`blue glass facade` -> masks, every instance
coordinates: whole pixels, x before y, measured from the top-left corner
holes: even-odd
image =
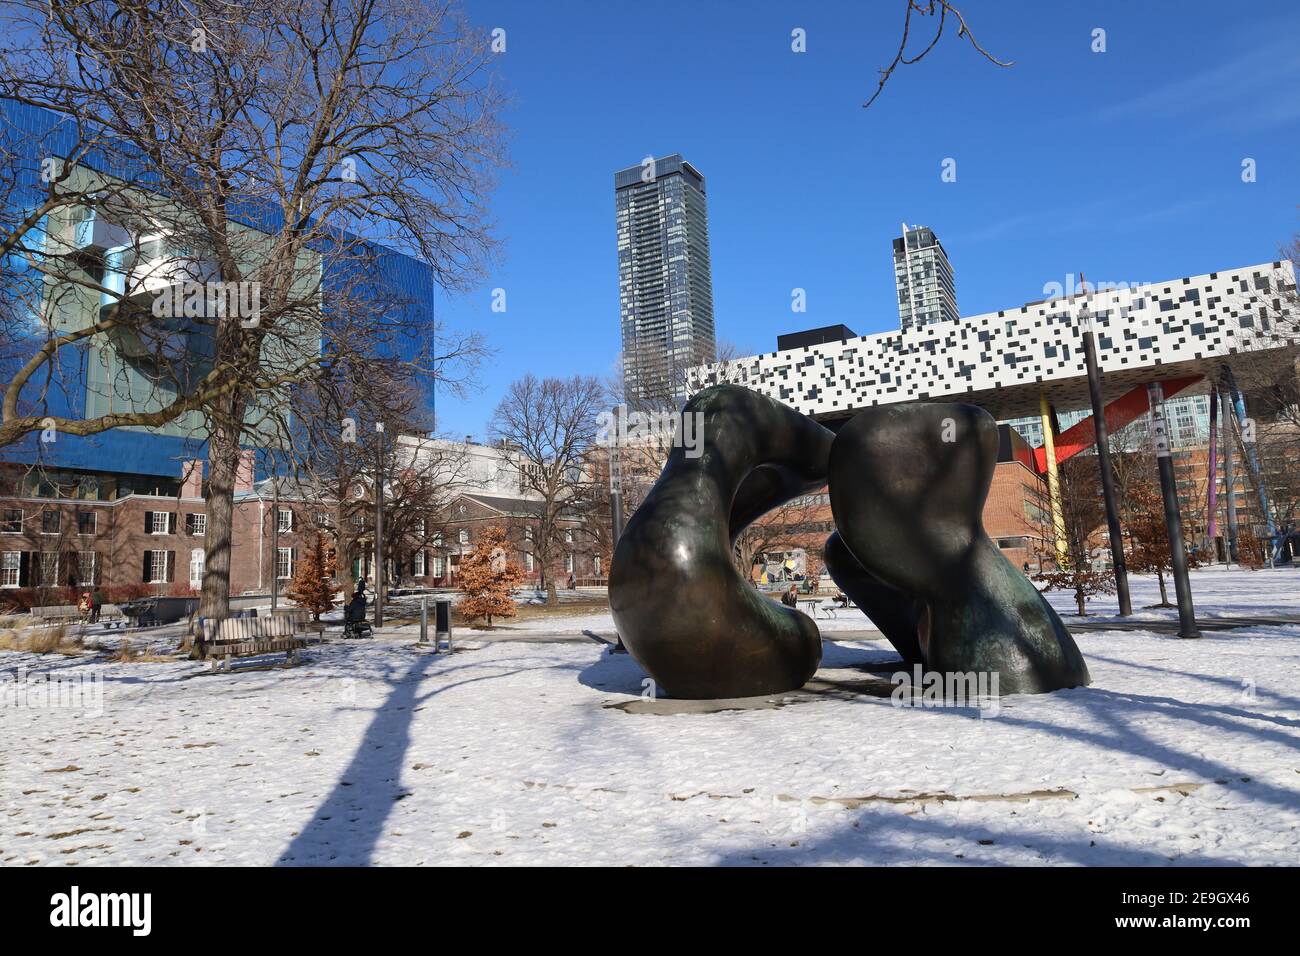
[[[183,461],[206,457],[206,443],[200,434],[190,437],[137,428],[121,428],[86,437],[58,434],[46,442],[38,432],[0,451],[0,462],[41,465],[45,467],[177,478]],[[42,157],[67,155],[74,146],[73,131],[52,113],[0,99],[0,139],[7,153],[21,152],[15,168],[18,186],[7,199],[14,208],[5,213],[34,208],[45,192],[39,176]],[[432,268],[415,258],[375,245],[360,294],[368,290],[391,305],[386,307],[417,327],[432,330],[435,282]],[[64,350],[57,361],[64,373],[46,384],[45,406],[50,414],[65,417],[85,417],[88,404],[88,351],[84,348]],[[413,358],[424,344],[413,337],[396,333],[376,345],[382,355],[405,359]],[[277,227],[279,218],[277,210],[248,208],[242,218],[246,224],[266,231]],[[129,174],[135,183],[145,181],[135,170],[123,170],[120,155],[110,159],[92,154],[86,164],[118,175]],[[329,269],[344,270],[327,265],[322,284],[327,300],[331,288],[339,288],[346,275],[332,275]],[[4,371],[11,375],[16,363],[36,348],[39,338],[32,338],[30,349],[21,343]],[[9,257],[0,267],[10,271],[31,268],[17,257]]]

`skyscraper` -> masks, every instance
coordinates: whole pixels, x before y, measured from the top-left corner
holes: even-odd
[[[893,240],[893,256],[901,326],[904,330],[917,326],[959,318],[952,269],[943,246],[930,228],[923,226],[909,226],[903,223],[903,236]]]
[[[660,403],[678,400],[683,396],[686,369],[716,360],[716,352],[704,176],[677,153],[617,171],[615,181],[623,376],[626,396],[630,401]]]

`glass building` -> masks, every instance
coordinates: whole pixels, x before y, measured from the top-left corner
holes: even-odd
[[[203,417],[194,411],[158,427],[122,427],[87,436],[60,434],[46,442],[35,432],[3,450],[2,462],[13,465],[40,465],[42,469],[100,474],[101,482],[123,487],[168,487],[176,483],[182,462],[207,456]],[[33,396],[22,396],[55,416],[91,418],[116,410],[159,407],[172,399],[179,384],[152,375],[145,355],[128,337],[96,336],[60,352],[53,380],[33,384]],[[34,232],[47,249],[72,245],[105,287],[121,292],[122,283],[149,265],[164,271],[182,269],[187,279],[206,280],[210,266],[199,253],[171,247],[166,236],[134,238],[112,223],[98,219],[94,209],[79,209],[45,217]],[[364,256],[365,290],[348,271],[363,267],[317,249],[309,253],[327,315],[330,290],[349,288],[353,296],[363,295],[427,329],[433,329],[434,277],[430,266],[399,252],[366,243]],[[0,149],[11,162],[12,187],[3,195],[8,219],[39,205],[46,188],[38,177],[43,157],[70,155],[76,133],[52,113],[0,98]],[[194,378],[210,367],[211,327],[178,319],[150,324],[177,356],[187,356],[176,364]],[[34,297],[22,307],[58,310],[57,327],[73,328],[93,322],[114,297],[73,287],[47,291],[39,304]],[[91,152],[75,171],[79,175],[148,186],[148,175],[119,167],[130,155],[121,149],[108,159]],[[235,227],[252,235],[280,228],[276,209],[250,209]],[[328,341],[329,327],[285,334],[285,340],[312,352]],[[424,344],[395,334],[381,344],[381,351],[396,358],[411,358]],[[1,360],[12,363],[31,353],[22,342]],[[26,268],[17,256],[0,263],[6,271]],[[35,348],[45,323],[32,315]],[[309,261],[303,272],[310,278],[313,268]]]
[[[903,235],[893,240],[893,259],[901,328],[905,330],[917,326],[959,318],[952,269],[944,247],[929,227],[903,225]]]
[[[683,396],[686,369],[717,360],[709,252],[705,178],[677,153],[617,171],[615,185],[623,380],[627,399],[663,404]]]

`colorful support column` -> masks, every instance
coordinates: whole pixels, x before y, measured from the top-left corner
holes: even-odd
[[[1065,523],[1061,506],[1059,474],[1055,452],[1055,439],[1052,414],[1045,392],[1040,391],[1040,417],[1042,425],[1045,459],[1048,476],[1048,486],[1051,517],[1054,534],[1058,565],[1063,567],[1068,560],[1068,546]]]
[[[1228,401],[1228,391],[1226,387],[1219,395],[1219,400],[1222,406],[1222,420],[1223,436],[1222,451],[1224,463],[1224,476],[1226,503],[1226,543],[1227,557],[1229,562],[1238,560],[1238,548],[1237,543],[1238,527],[1236,505],[1236,494],[1234,468],[1234,454],[1230,424],[1231,418],[1227,405]]]
[[[1217,555],[1217,414],[1218,408],[1217,389],[1211,385],[1209,404],[1208,492],[1207,497],[1207,537],[1211,548],[1216,550],[1215,558]]]
[[[1275,544],[1277,536],[1276,526],[1271,511],[1263,474],[1258,461],[1253,434],[1253,425],[1249,423],[1243,396],[1229,377],[1233,405],[1247,466],[1255,484],[1268,539],[1267,545],[1270,567],[1276,558]]]

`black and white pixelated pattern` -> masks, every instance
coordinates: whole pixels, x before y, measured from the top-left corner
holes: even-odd
[[[1081,295],[1028,304],[1018,308],[935,323],[905,331],[887,332],[703,366],[692,371],[693,383],[702,386],[726,382],[744,385],[813,416],[890,403],[993,395],[1000,415],[1037,414],[1035,389],[1022,387],[1087,379],[1078,321],[1084,299]],[[1096,291],[1087,302],[1097,340],[1099,365],[1109,384],[1134,384],[1166,374],[1186,373],[1239,353],[1284,347],[1297,341],[1294,322],[1279,326],[1278,316],[1295,281],[1289,264],[1277,262],[1128,288]],[[1076,391],[1086,406],[1085,386]]]

